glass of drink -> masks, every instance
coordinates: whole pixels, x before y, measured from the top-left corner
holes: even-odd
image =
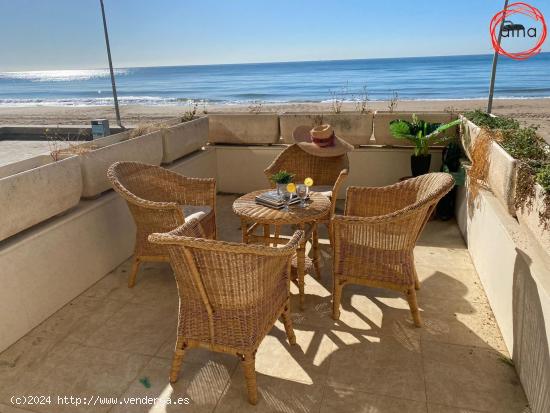
[[[284,205],[284,211],[287,212],[289,211],[289,203],[291,199],[292,193],[285,189],[282,192],[282,197]]]
[[[307,185],[303,184],[298,184],[296,187],[296,192],[298,196],[300,199],[300,206],[301,208],[305,208],[305,201],[308,195],[308,191],[309,189]]]

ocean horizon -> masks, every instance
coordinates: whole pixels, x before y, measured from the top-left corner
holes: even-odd
[[[459,56],[414,57],[317,61],[145,67],[115,68],[118,95],[120,104],[163,105],[186,105],[190,102],[202,102],[214,104],[249,104],[256,101],[268,104],[306,102],[330,102],[334,97],[346,101],[362,100],[366,94],[370,101],[387,101],[396,93],[400,100],[443,100],[486,99],[493,55],[467,55]],[[112,104],[111,84],[108,69],[84,69],[80,70],[59,70],[0,72],[0,106],[98,106]],[[525,61],[516,61],[500,56],[495,89],[495,98],[516,98],[525,99],[550,97],[550,53],[546,52]]]

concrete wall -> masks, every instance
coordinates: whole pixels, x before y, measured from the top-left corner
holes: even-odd
[[[99,199],[80,202],[78,206],[69,212],[51,219],[18,234],[0,243],[0,352],[5,349],[130,257],[133,253],[135,234],[135,226],[126,204],[118,194],[111,190],[103,194]],[[186,157],[170,165],[171,169],[188,176],[216,177],[216,156],[214,150],[210,149]]]
[[[263,172],[275,158],[285,147],[276,145],[264,147],[246,146],[225,146],[215,145],[218,173],[218,191],[233,193],[244,193],[263,188],[269,188],[269,182]],[[410,161],[411,149],[405,148],[360,147],[349,153],[350,165],[350,175],[344,183],[340,196],[344,198],[346,186],[380,186],[387,185],[397,182],[401,177],[410,176]],[[432,163],[431,167],[433,171],[438,171],[441,166],[441,150],[433,150],[432,155]]]
[[[509,351],[511,355],[533,412],[538,413],[550,411],[550,353],[549,349],[550,317],[550,258],[547,251],[543,251],[537,241],[512,217],[508,214],[501,202],[490,192],[482,191],[474,206],[468,207],[463,189],[457,206],[459,226],[467,231],[468,248]]]

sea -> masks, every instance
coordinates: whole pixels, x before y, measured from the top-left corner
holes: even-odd
[[[322,102],[340,99],[345,101],[372,100],[389,100],[393,95],[402,100],[481,99],[487,98],[493,55],[421,57],[266,63],[115,68],[115,77],[120,104],[167,105],[188,105],[191,101],[215,104],[285,103],[298,102]],[[89,106],[113,104],[110,77],[108,69],[86,69],[82,70],[64,70],[0,72],[0,106]],[[542,53],[525,61],[517,61],[503,57],[499,59],[495,91],[495,98],[550,98],[550,53]]]

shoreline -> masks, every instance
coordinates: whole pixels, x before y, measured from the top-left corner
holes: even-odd
[[[52,125],[89,124],[91,119],[107,118],[112,125],[116,125],[114,110],[113,106],[38,106],[0,107],[0,125]],[[550,143],[550,98],[532,98],[527,99],[494,99],[493,112],[498,115],[504,115],[514,117],[526,125],[538,125],[540,134]],[[127,126],[133,126],[143,123],[166,120],[180,116],[190,109],[190,105],[121,105],[120,110],[123,124]],[[398,100],[395,111],[445,111],[462,112],[474,109],[486,109],[486,99],[450,99],[448,100]],[[269,103],[261,104],[260,112],[276,113],[291,112],[309,112],[332,111],[330,102],[296,102],[294,103]],[[207,106],[207,113],[234,112],[250,112],[250,104],[214,104]],[[371,111],[388,110],[389,101],[368,101],[367,109]],[[342,102],[342,111],[356,111],[356,102]],[[196,115],[202,115],[204,107],[199,104]]]

